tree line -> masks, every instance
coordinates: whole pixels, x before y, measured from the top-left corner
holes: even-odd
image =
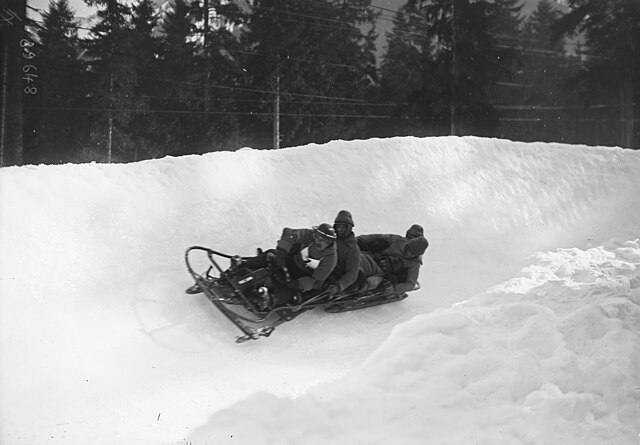
[[[39,22],[31,22],[25,44],[35,57],[23,68],[24,80],[24,163],[97,162],[129,162],[166,156],[248,147],[267,148],[333,140],[411,134],[417,135],[472,134],[526,140],[542,140],[634,146],[638,131],[634,124],[639,92],[640,2],[625,0],[568,0],[568,11],[560,12],[550,0],[541,0],[533,14],[524,17],[520,0],[408,0],[396,13],[371,5],[371,0],[256,0],[246,3],[223,0],[171,0],[159,8],[150,0],[136,0],[132,5],[116,0],[84,0],[97,9],[97,20],[84,30],[66,0],[53,0]],[[384,54],[377,60],[376,25],[378,20],[392,20]],[[580,36],[581,45],[569,38]]]

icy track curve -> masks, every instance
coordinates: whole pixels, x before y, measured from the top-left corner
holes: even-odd
[[[486,429],[487,423],[506,422],[511,443],[528,443],[566,433],[579,438],[603,428],[623,436],[620,443],[635,445],[638,394],[630,386],[620,415],[608,412],[611,392],[592,399],[550,377],[543,382],[524,377],[504,400],[490,397],[501,390],[490,378],[506,377],[494,364],[520,351],[549,375],[576,365],[587,375],[596,368],[580,359],[590,351],[559,341],[565,333],[576,344],[570,328],[595,320],[588,312],[595,306],[628,315],[614,331],[623,343],[619,353],[637,357],[638,314],[637,239],[640,235],[640,152],[613,148],[527,143],[470,137],[414,138],[409,137],[332,143],[268,151],[246,149],[117,165],[99,164],[13,167],[0,169],[0,443],[116,444],[217,443],[236,437],[236,443],[324,443],[372,443],[343,428],[326,421],[317,429],[294,416],[298,429],[269,413],[308,406],[313,419],[351,418],[337,407],[378,396],[421,421],[393,423],[378,411],[371,418],[384,438],[405,430],[406,444],[424,436],[420,425],[441,425],[431,443],[446,443],[447,432],[460,429],[450,422],[464,412],[474,421],[467,431],[482,443],[499,443],[500,428]],[[181,293],[190,283],[183,264],[183,251],[190,245],[207,245],[230,253],[249,254],[257,247],[271,247],[283,226],[303,227],[331,220],[343,207],[354,213],[356,233],[403,232],[413,223],[422,223],[430,242],[421,276],[422,289],[400,304],[345,314],[310,313],[279,329],[270,339],[236,346],[232,327],[204,300]],[[550,312],[531,289],[554,285],[551,272],[572,251],[579,265],[600,250],[603,256],[614,255],[614,268],[594,262],[592,274],[578,273],[576,282],[591,277],[597,288],[587,295],[606,295],[606,299],[586,300],[584,312],[571,319],[560,309],[564,291],[549,291],[555,309]],[[420,392],[441,382],[436,373],[452,368],[456,358],[474,371],[440,388],[452,409],[409,403],[402,382],[426,381]],[[406,335],[443,358],[427,371],[420,351],[409,351],[409,365],[421,379],[404,377],[394,382],[392,369],[403,369],[398,338]],[[513,279],[546,279],[522,292],[535,300],[506,311],[498,299],[513,297]],[[533,409],[547,436],[518,435],[517,417],[523,407]],[[251,425],[226,421],[229,412],[246,410],[249,405],[262,435],[238,441]],[[639,381],[637,361],[620,363],[621,372],[602,374],[625,384]],[[529,322],[551,337],[561,331],[554,348],[529,343],[537,332],[509,324]],[[468,413],[487,412],[482,400],[493,401],[502,420],[476,417]],[[617,295],[600,291],[598,278],[623,283]],[[455,342],[475,338],[460,350],[441,343],[443,334]],[[513,343],[496,345],[494,339],[508,331]],[[563,258],[552,264],[539,259],[554,252]],[[480,361],[476,355],[488,348],[494,360]],[[366,417],[353,413],[351,419],[366,427]],[[552,419],[562,411],[571,427]],[[308,402],[324,395],[336,404]],[[361,379],[350,394],[344,385]],[[609,298],[622,298],[629,303],[611,304]],[[379,377],[389,384],[370,383]]]

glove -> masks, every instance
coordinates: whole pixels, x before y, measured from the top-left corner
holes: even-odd
[[[266,257],[267,261],[268,262],[273,264],[278,267],[282,268],[286,266],[286,264],[285,255],[284,255],[280,253],[273,252],[269,252]]]
[[[382,270],[386,273],[390,273],[392,272],[392,268],[389,260],[387,256],[383,256],[379,258],[378,263]]]
[[[339,285],[338,284],[334,284],[330,286],[329,286],[328,290],[330,297],[330,298],[334,298],[339,294],[341,290]]]
[[[384,278],[390,282],[393,286],[397,285],[398,281],[398,279],[395,275],[391,274],[389,274],[384,276]]]
[[[361,284],[357,290],[357,292],[363,293],[376,288],[380,284],[383,279],[383,277],[379,276],[373,276],[366,278],[362,284]]]
[[[314,287],[314,282],[313,278],[309,277],[302,277],[297,280],[298,287],[298,291],[299,290],[303,292],[307,292],[313,289]]]
[[[296,233],[291,230],[285,228],[281,237],[277,242],[277,249],[282,251],[286,253],[290,253],[293,245],[297,243],[297,237]]]

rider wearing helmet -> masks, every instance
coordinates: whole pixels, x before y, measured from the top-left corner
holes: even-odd
[[[336,234],[333,228],[326,222],[310,229],[291,229],[285,228],[281,240],[286,237],[289,241],[295,240],[292,247],[296,247],[296,252],[290,251],[289,253],[292,257],[294,267],[292,273],[292,279],[297,275],[298,288],[303,292],[320,289],[333,270],[337,262]],[[282,247],[282,243],[278,242],[279,247]]]
[[[268,250],[255,257],[243,259],[241,267],[254,270],[266,267],[271,260],[286,269],[292,285],[302,292],[320,289],[335,267],[337,260],[336,235],[334,230],[328,223],[323,223],[317,226],[299,229],[285,228],[277,244],[277,249]]]
[[[422,265],[422,256],[429,245],[428,240],[423,236],[418,236],[408,239],[399,235],[391,234],[372,234],[370,235],[361,235],[357,237],[357,241],[360,248],[363,252],[369,252],[375,259],[378,264],[386,273],[396,277],[395,291],[399,293],[410,291],[414,289],[417,284],[419,276],[419,272]]]
[[[339,293],[344,291],[355,283],[359,276],[360,258],[360,250],[353,232],[354,222],[351,213],[346,210],[340,210],[334,221],[334,227],[337,238],[337,264],[329,280],[331,284],[328,289],[331,297],[335,297]]]

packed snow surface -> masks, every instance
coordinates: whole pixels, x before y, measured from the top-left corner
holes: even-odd
[[[389,444],[640,444],[640,152],[615,148],[515,142],[472,137],[406,138],[335,142],[269,151],[246,149],[117,165],[96,164],[0,168],[0,444]],[[412,223],[423,224],[429,243],[420,277],[421,287],[402,302],[341,314],[312,311],[277,329],[271,337],[236,345],[237,330],[201,295],[187,295],[182,291],[193,283],[183,263],[186,248],[196,244],[248,256],[258,247],[273,247],[283,227],[307,227],[332,220],[341,208],[352,211],[356,233],[404,233]]]

